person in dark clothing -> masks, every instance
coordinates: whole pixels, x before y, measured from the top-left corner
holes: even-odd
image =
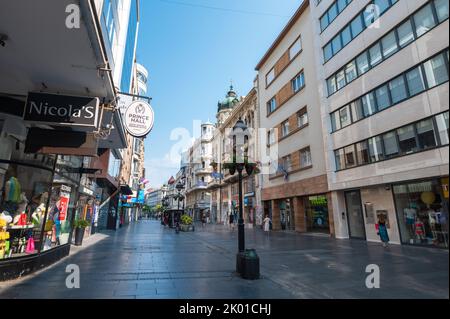
[[[234,214],[232,213],[230,213],[229,218],[229,222],[231,230],[234,230]]]

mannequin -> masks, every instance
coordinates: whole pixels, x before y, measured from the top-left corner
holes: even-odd
[[[417,207],[415,203],[410,203],[408,207],[404,209],[404,214],[405,220],[408,230],[410,234],[411,241],[413,241],[415,229],[415,225],[417,213]]]
[[[423,222],[417,216],[415,226],[415,233],[417,238],[418,238],[422,243],[425,238],[425,231]]]

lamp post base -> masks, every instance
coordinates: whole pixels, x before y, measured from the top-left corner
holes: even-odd
[[[244,271],[244,263],[245,253],[243,252],[239,252],[236,256],[236,272],[242,276],[242,275]]]
[[[251,280],[255,280],[260,279],[260,263],[259,256],[257,255],[255,250],[248,250],[245,252],[239,252],[236,257],[236,272],[240,274],[243,279]]]

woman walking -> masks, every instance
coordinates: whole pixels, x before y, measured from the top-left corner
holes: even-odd
[[[388,234],[385,217],[382,215],[381,214],[378,218],[378,222],[377,226],[378,234],[383,244],[383,247],[387,247],[390,240]]]
[[[267,214],[266,216],[263,222],[264,222],[264,232],[269,232],[270,230],[270,224],[271,220]]]

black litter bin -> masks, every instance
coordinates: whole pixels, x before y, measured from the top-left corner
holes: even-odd
[[[256,280],[260,278],[260,262],[259,257],[254,249],[247,249],[243,257],[242,264],[242,272],[241,274],[242,278],[249,280]]]

